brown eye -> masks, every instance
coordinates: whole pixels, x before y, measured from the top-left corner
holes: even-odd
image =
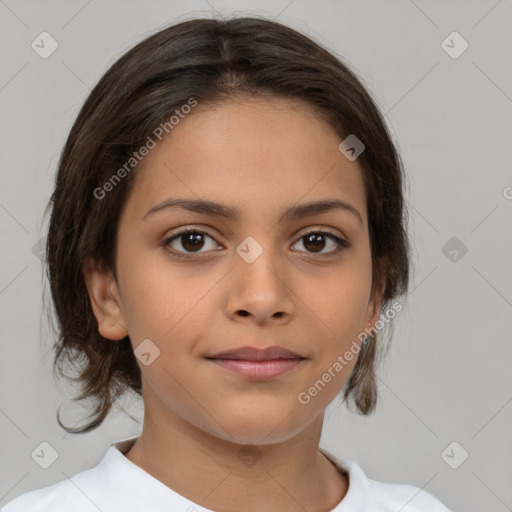
[[[197,253],[204,252],[206,251],[201,251],[205,246],[208,239],[213,241],[212,237],[205,233],[200,231],[187,229],[176,234],[164,241],[164,245],[171,248],[176,253],[181,256],[189,257],[189,253]],[[210,248],[213,249],[217,247],[216,243],[212,243]]]
[[[302,241],[302,244],[307,252],[321,254],[323,255],[334,254],[347,248],[351,245],[348,242],[331,233],[323,231],[312,231],[302,236],[296,244]],[[323,250],[327,247],[327,251]]]
[[[194,251],[198,250],[202,248],[204,244],[204,235],[200,233],[195,232],[189,233],[180,236],[180,240],[183,247],[188,251]]]
[[[309,234],[303,237],[304,243],[304,247],[313,252],[319,252],[325,247],[326,243],[326,237],[321,234],[312,233],[314,234]]]

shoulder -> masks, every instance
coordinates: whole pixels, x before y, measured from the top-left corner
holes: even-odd
[[[123,455],[127,443],[132,443],[134,439],[115,443],[110,447],[98,465],[69,477],[52,485],[22,494],[3,507],[0,512],[139,512],[143,510],[188,510],[207,510],[197,505],[191,508],[192,503],[134,464]]]
[[[15,498],[4,506],[0,512],[34,512],[67,509],[79,512],[86,512],[93,511],[97,512],[98,509],[94,502],[93,480],[97,484],[102,481],[97,475],[97,468],[93,468],[61,481],[49,486],[27,492]],[[88,494],[93,494],[90,498]]]
[[[112,491],[112,469],[115,469],[112,459],[112,448],[106,454],[98,465],[90,469],[85,470],[52,485],[27,492],[13,499],[2,508],[0,512],[35,512],[64,510],[76,512],[98,512],[108,501]]]
[[[409,485],[385,483],[369,479],[370,487],[373,497],[375,501],[383,511],[393,511],[400,510],[403,512],[450,512],[448,508],[439,500],[434,496],[428,492],[419,488]]]
[[[399,509],[402,512],[450,512],[448,508],[439,500],[429,492],[411,485],[381,482],[368,478],[358,463],[352,460],[341,460],[341,464],[347,468],[354,484],[362,487],[366,487],[369,498],[369,504],[382,512],[394,512]]]
[[[345,470],[349,479],[349,487],[346,495],[337,508],[332,512],[340,512],[353,509],[363,512],[395,512],[399,510],[403,512],[451,512],[441,501],[425,490],[409,485],[381,482],[368,478],[358,463],[354,460],[337,458],[324,450],[322,450],[341,470]]]

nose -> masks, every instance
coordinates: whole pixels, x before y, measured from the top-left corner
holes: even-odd
[[[229,293],[226,304],[226,311],[229,317],[236,321],[252,322],[259,325],[270,324],[284,324],[290,321],[294,313],[293,288],[288,273],[283,270],[283,265],[278,265],[276,260],[269,251],[264,250],[258,258],[250,263],[245,261],[236,254],[235,261],[235,268],[230,272]]]

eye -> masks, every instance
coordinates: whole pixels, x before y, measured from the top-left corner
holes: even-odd
[[[213,238],[204,232],[193,229],[186,229],[166,239],[164,242],[164,247],[171,247],[178,256],[187,257],[193,257],[193,254],[203,252],[205,251],[199,251],[204,248],[206,244],[206,239],[214,240]],[[219,244],[213,243],[210,248],[206,247],[206,249],[215,249]],[[180,250],[184,248],[184,252]],[[182,246],[180,248],[175,246]]]
[[[312,230],[302,236],[294,245],[301,243],[307,250],[307,252],[325,255],[330,255],[335,254],[351,246],[350,243],[343,239],[327,231],[317,230]],[[322,252],[326,247],[328,250],[330,245],[331,249],[324,252]]]
[[[211,236],[202,231],[187,228],[164,240],[163,245],[171,249],[174,254],[180,257],[193,258],[195,254],[199,254],[219,247]],[[301,236],[294,246],[300,243],[307,250],[299,252],[307,252],[311,254],[319,254],[325,256],[336,254],[351,246],[349,242],[328,231],[318,229],[312,230]],[[210,240],[210,247],[207,247],[207,240]],[[200,250],[205,248],[205,251]]]

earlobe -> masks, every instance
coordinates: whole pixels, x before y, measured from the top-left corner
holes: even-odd
[[[369,312],[367,320],[367,325],[370,325],[373,329],[379,318],[380,314],[380,299],[379,301],[375,301],[371,300],[369,304]]]
[[[107,339],[116,340],[122,339],[128,335],[125,325],[121,302],[116,281],[111,271],[104,270],[89,259],[84,264],[82,269],[92,308],[98,323],[98,329],[101,335]]]
[[[367,314],[366,323],[367,321],[366,327],[371,326],[372,332],[376,325],[380,317],[381,313],[382,297],[380,289],[374,293],[368,304]]]
[[[367,330],[369,329],[373,332],[376,323],[379,318],[380,308],[379,303],[375,303],[372,298],[368,304],[366,319],[366,324],[361,327]]]
[[[374,328],[380,318],[384,292],[385,292],[385,280],[389,267],[389,259],[382,259],[379,261],[380,269],[380,275],[381,277],[376,286],[372,286],[371,297],[368,306],[367,324]]]

